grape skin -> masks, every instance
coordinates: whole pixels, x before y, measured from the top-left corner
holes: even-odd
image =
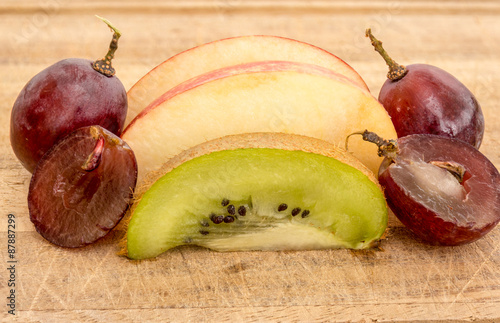
[[[472,242],[482,237],[494,228],[500,220],[500,174],[493,164],[481,153],[470,145],[460,140],[447,138],[435,135],[411,135],[398,139],[399,153],[394,161],[385,159],[380,168],[379,177],[380,184],[384,187],[388,203],[391,209],[404,225],[420,238],[433,244],[446,245],[458,245]],[[463,188],[462,194],[455,188],[445,187],[439,195],[431,186],[438,187],[449,174],[444,173],[434,178],[427,179],[427,186],[424,181],[418,185],[408,173],[425,172],[426,168],[415,168],[415,164],[425,163],[430,167],[439,167],[428,164],[432,161],[445,161],[457,163],[465,167],[464,181],[460,184]],[[425,173],[418,176],[425,177]]]
[[[392,118],[397,134],[399,138],[413,134],[434,134],[463,140],[476,147],[480,147],[484,132],[484,118],[480,105],[472,93],[457,79],[449,73],[435,66],[424,64],[412,64],[406,66],[407,72],[401,79],[394,81],[387,79],[379,92],[379,100]]]
[[[38,232],[49,241],[57,245],[65,247],[80,247],[94,242],[108,233],[121,219],[128,208],[137,179],[137,166],[134,154],[125,142],[110,132],[99,126],[92,126],[79,129],[69,135],[47,152],[34,171],[30,185],[28,197],[28,203],[30,218]],[[83,170],[83,166],[96,147],[96,143],[100,137],[105,138],[99,162],[93,170]]]
[[[92,69],[92,60],[74,58],[62,60],[43,70],[32,78],[21,91],[14,104],[11,114],[10,135],[11,145],[16,155],[26,169],[32,172],[43,155],[57,142],[73,131],[81,127],[93,125],[99,125],[119,136],[122,132],[128,107],[126,93],[123,85],[117,77],[108,77]]]

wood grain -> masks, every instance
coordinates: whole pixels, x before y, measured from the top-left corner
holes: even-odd
[[[118,242],[124,234],[122,225],[95,245],[76,250],[57,248],[44,241],[34,230],[29,218],[26,202],[30,174],[21,167],[11,150],[9,139],[10,110],[18,92],[31,77],[45,67],[63,58],[72,57],[101,58],[112,36],[94,14],[105,16],[119,26],[123,34],[114,64],[126,88],[130,88],[143,74],[172,55],[199,44],[225,37],[253,34],[273,34],[297,39],[317,45],[343,58],[361,74],[376,96],[385,78],[386,67],[364,36],[364,30],[370,26],[396,60],[404,64],[420,62],[439,66],[451,72],[472,90],[481,104],[486,118],[486,131],[481,151],[500,167],[500,117],[498,113],[500,71],[500,3],[496,1],[314,1],[222,0],[164,1],[146,0],[108,1],[27,0],[1,2],[0,7],[0,198],[0,239],[4,248],[0,257],[2,268],[6,267],[7,213],[16,215],[17,276],[16,280],[17,322],[179,321],[231,322],[238,321],[352,321],[356,322],[411,321],[480,321],[491,322],[500,320],[500,227],[496,228],[482,240],[465,246],[449,248],[432,247],[419,242],[392,216],[390,220],[390,233],[381,250],[367,251],[332,250],[328,251],[217,253],[199,248],[178,248],[152,261],[133,262],[118,256]],[[6,270],[0,269],[0,296],[7,297]],[[0,304],[0,317],[4,322],[12,319],[4,306]]]

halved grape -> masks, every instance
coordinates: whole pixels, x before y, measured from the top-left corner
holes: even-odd
[[[121,219],[128,208],[137,179],[137,166],[135,156],[127,144],[114,134],[99,126],[91,126],[78,129],[66,137],[47,152],[36,167],[31,180],[28,197],[28,204],[31,220],[34,224],[37,231],[47,240],[57,245],[65,247],[80,247],[94,242],[108,233]]]
[[[500,220],[500,174],[493,164],[480,152],[472,146],[460,140],[433,135],[410,135],[397,140],[398,151],[396,155],[385,159],[379,171],[379,181],[384,188],[389,206],[402,223],[422,239],[434,244],[445,245],[459,245],[477,240],[493,229]]]

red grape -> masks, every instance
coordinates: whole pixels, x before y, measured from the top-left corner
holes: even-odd
[[[381,43],[367,29],[367,34],[370,38],[374,47],[386,61],[390,69],[388,76],[379,93],[379,100],[392,118],[398,137],[402,137],[412,134],[434,134],[463,140],[479,149],[481,144],[484,131],[484,118],[479,103],[467,87],[449,73],[435,66],[424,64],[413,64],[405,67],[398,64],[388,56]]]
[[[100,126],[90,126],[78,129],[66,137],[48,151],[40,161],[35,169],[31,180],[28,197],[28,204],[31,220],[34,224],[37,231],[47,240],[57,245],[65,247],[80,247],[91,243],[104,236],[120,221],[127,209],[137,180],[137,166],[134,154],[127,144],[118,137]]]
[[[73,131],[84,126],[99,125],[120,136],[124,124],[128,106],[125,88],[119,79],[115,75],[111,63],[120,33],[115,29],[109,52],[104,59],[94,62],[85,59],[71,58],[60,61],[45,69],[33,77],[21,91],[14,104],[11,115],[10,134],[11,145],[16,155],[26,169],[32,172],[44,153],[48,150],[57,142]]]
[[[477,149],[461,140],[434,135],[424,134],[410,135],[391,142],[382,140],[372,133],[366,131],[362,134],[365,140],[377,143],[381,155],[385,156],[379,171],[379,181],[384,190],[390,208],[403,224],[411,230],[418,237],[433,244],[446,245],[459,245],[477,240],[493,229],[500,220],[500,174],[493,164]]]

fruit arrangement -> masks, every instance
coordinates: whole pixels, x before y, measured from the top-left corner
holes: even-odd
[[[28,203],[30,218],[38,232],[49,241],[62,247],[80,247],[94,242],[108,233],[121,219],[128,208],[137,179],[137,164],[134,153],[119,136],[123,129],[128,106],[126,92],[111,63],[121,34],[108,20],[99,17],[112,29],[113,35],[108,52],[103,59],[95,61],[76,58],[65,59],[54,64],[33,77],[21,91],[12,109],[10,133],[11,145],[16,155],[27,170],[33,172],[28,195]]]
[[[247,36],[224,39],[196,47],[169,58],[144,76],[126,93],[111,65],[120,33],[109,21],[103,19],[113,31],[113,40],[104,60],[69,59],[56,63],[37,75],[24,87],[14,105],[11,118],[11,145],[21,163],[33,174],[28,195],[30,217],[37,231],[48,241],[63,247],[80,247],[94,242],[108,233],[131,207],[124,252],[131,259],[151,258],[179,245],[197,245],[220,251],[341,248],[364,249],[379,245],[387,226],[388,206],[403,223],[420,238],[434,244],[454,245],[472,242],[485,235],[500,221],[500,174],[479,150],[484,130],[484,119],[478,102],[467,88],[450,74],[436,67],[419,64],[404,67],[392,61],[369,29],[366,34],[389,65],[389,76],[377,99],[371,94],[362,77],[343,60],[320,48],[295,40],[272,36]]]

